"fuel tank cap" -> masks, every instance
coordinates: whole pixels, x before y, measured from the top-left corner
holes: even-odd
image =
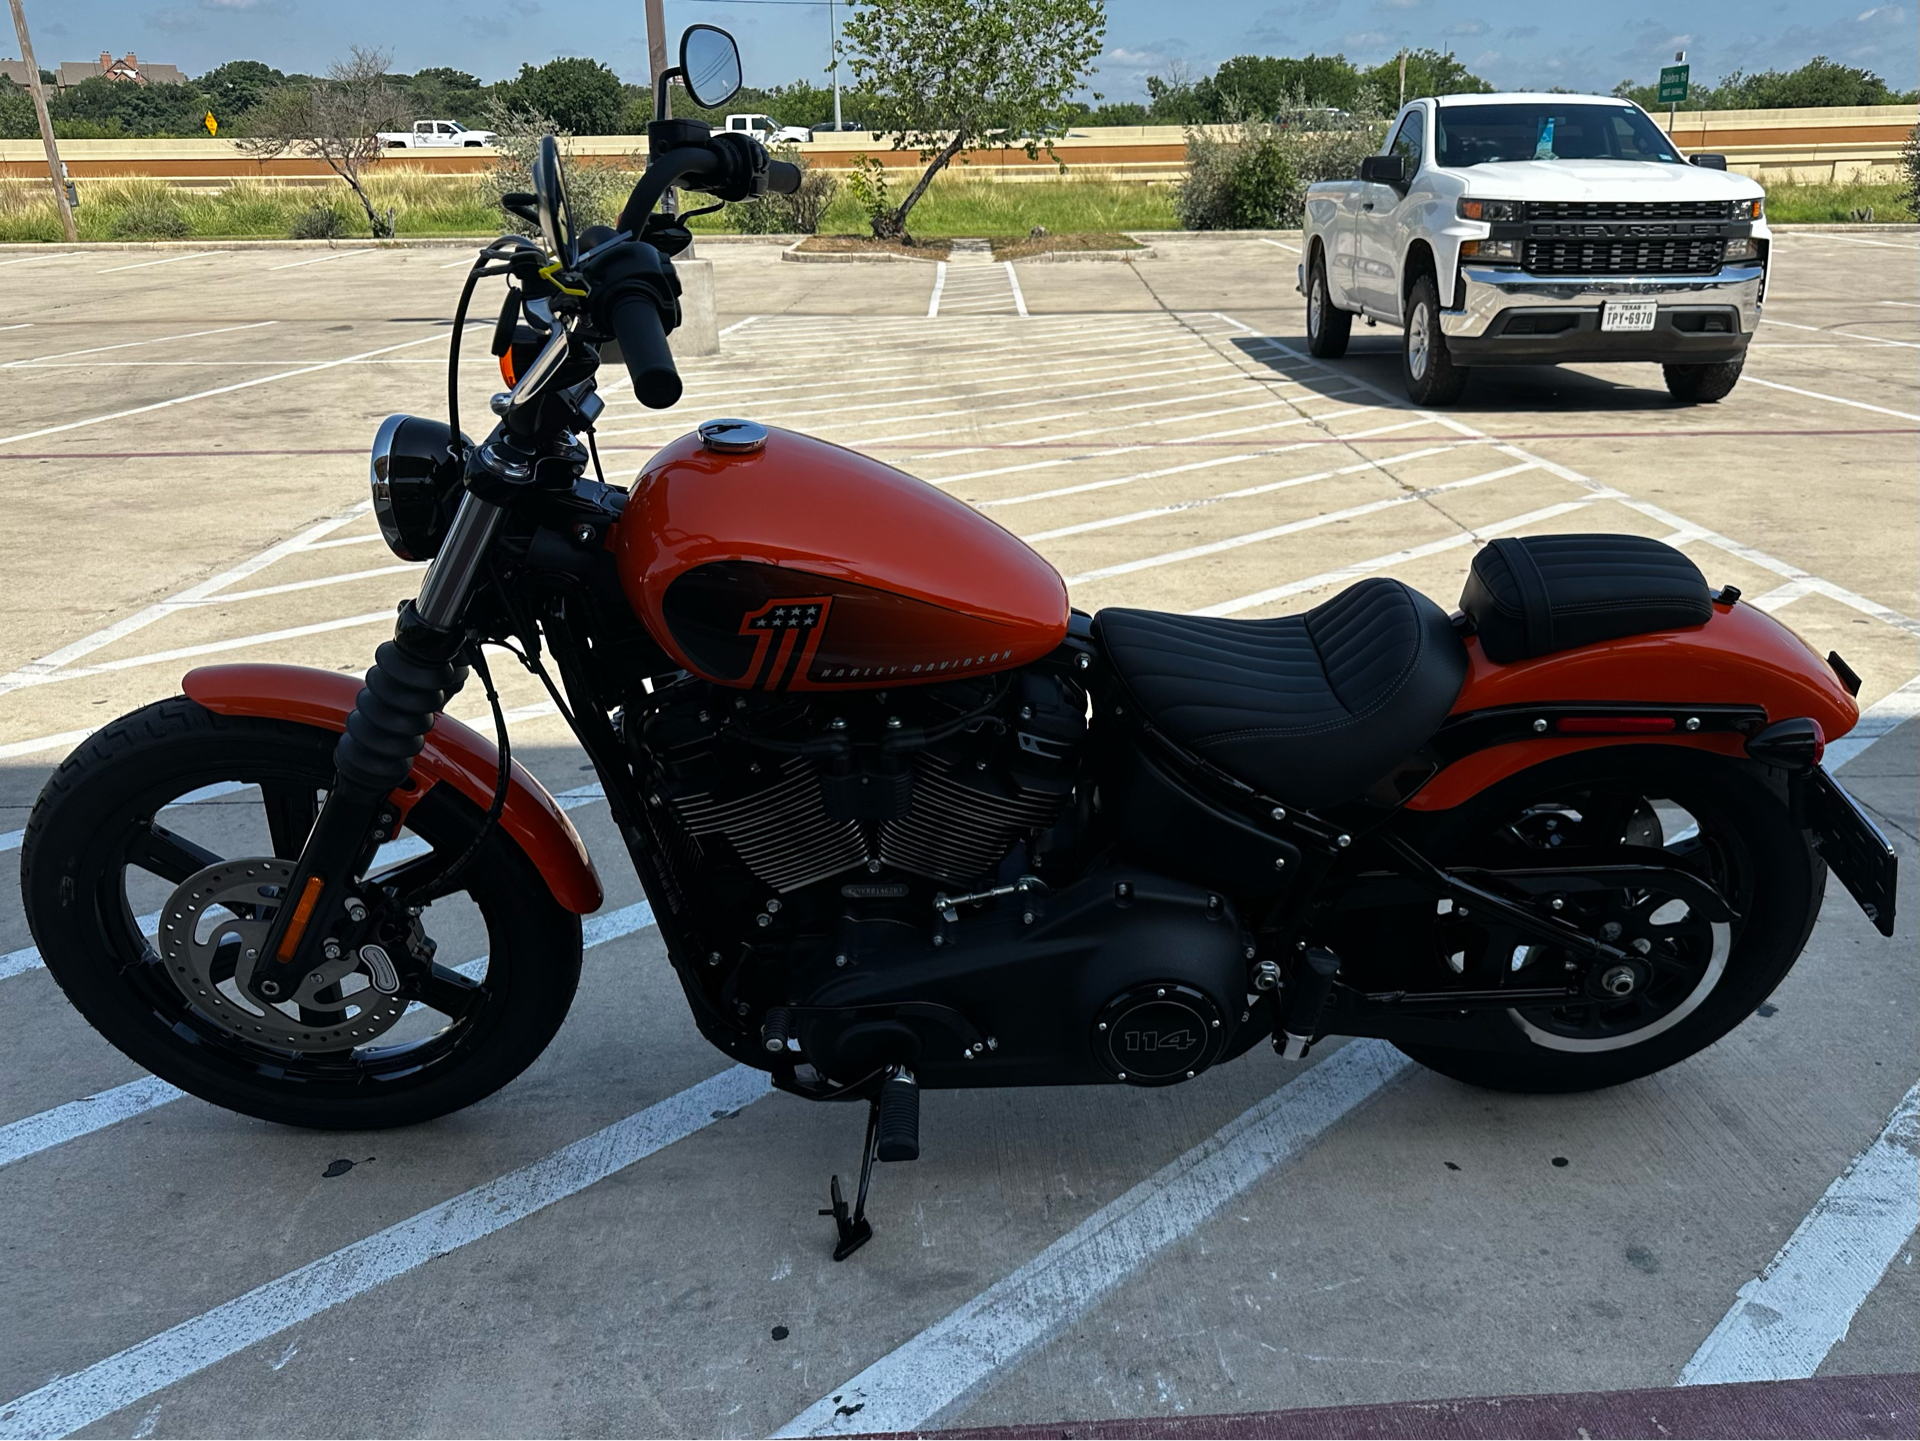
[[[765,446],[768,436],[766,428],[755,422],[742,419],[721,418],[707,421],[699,425],[698,433],[707,449],[723,453],[748,453],[761,450]]]

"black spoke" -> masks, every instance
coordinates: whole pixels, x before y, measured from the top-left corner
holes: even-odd
[[[405,989],[405,993],[420,1001],[425,1007],[439,1012],[454,1020],[460,1020],[480,998],[484,988],[480,983],[467,978],[456,971],[436,963],[428,976],[410,982]]]
[[[177,884],[199,871],[225,858],[154,823],[134,831],[129,840],[126,852],[127,864],[147,870]]]
[[[312,787],[279,783],[263,783],[261,787],[274,856],[284,859],[298,859],[318,814],[317,793]]]

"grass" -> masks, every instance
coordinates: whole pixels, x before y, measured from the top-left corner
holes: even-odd
[[[1768,188],[1766,206],[1767,219],[1774,223],[1847,223],[1853,210],[1871,207],[1875,222],[1912,222],[1915,218],[1910,193],[1899,184],[1809,184],[1805,185],[1777,185]]]
[[[1045,254],[1096,251],[1132,251],[1145,249],[1140,243],[1127,235],[1109,232],[1087,232],[1064,234],[1049,233],[1039,236],[1017,236],[994,239],[992,248],[995,260],[1010,260],[1028,258]]]
[[[1046,228],[1053,249],[1131,230],[1177,229],[1172,187],[1074,175],[1039,181],[998,182],[962,174],[939,177],[909,217],[914,238],[929,242],[963,236],[997,239],[996,254],[1006,255],[1038,225]],[[213,193],[183,191],[150,179],[79,182],[82,204],[76,216],[82,240],[286,238],[299,218],[320,206],[338,211],[342,238],[366,238],[366,215],[343,186],[317,187],[242,181]],[[392,209],[401,238],[492,235],[507,227],[478,181],[463,177],[374,176],[368,187],[379,210]],[[1777,223],[1845,222],[1853,209],[1871,206],[1878,221],[1910,221],[1915,217],[1901,185],[1853,185],[1777,185],[1768,190],[1768,216]],[[59,242],[62,237],[51,195],[41,182],[0,181],[0,243]],[[864,235],[868,225],[844,184],[820,224],[823,235]],[[723,234],[732,228],[723,213],[694,221],[696,231]]]

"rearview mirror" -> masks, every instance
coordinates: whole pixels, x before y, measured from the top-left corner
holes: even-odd
[[[536,208],[543,239],[549,251],[565,265],[572,265],[577,256],[573,243],[573,223],[566,192],[563,168],[557,142],[551,134],[540,138],[537,154],[531,166],[531,176]]]
[[[1727,169],[1727,160],[1725,154],[1696,154],[1690,157],[1690,163],[1697,167],[1714,169],[1723,171]]]
[[[680,67],[682,81],[695,104],[708,109],[722,106],[736,95],[742,84],[741,61],[736,43],[730,33],[713,26],[698,23],[683,32],[680,48]]]
[[[1360,164],[1359,178],[1363,181],[1397,186],[1406,183],[1406,158],[1398,153],[1364,157]]]

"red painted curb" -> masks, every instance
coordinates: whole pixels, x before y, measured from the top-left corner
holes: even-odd
[[[897,1434],[946,1441],[1004,1438],[1008,1441],[1069,1441],[1228,1438],[1341,1438],[1345,1441],[1399,1441],[1403,1438],[1442,1438],[1446,1441],[1492,1441],[1496,1438],[1667,1438],[1913,1438],[1920,1435],[1920,1374],[1890,1374],[1626,1391],[1458,1399],[1206,1416],[1166,1416]]]

